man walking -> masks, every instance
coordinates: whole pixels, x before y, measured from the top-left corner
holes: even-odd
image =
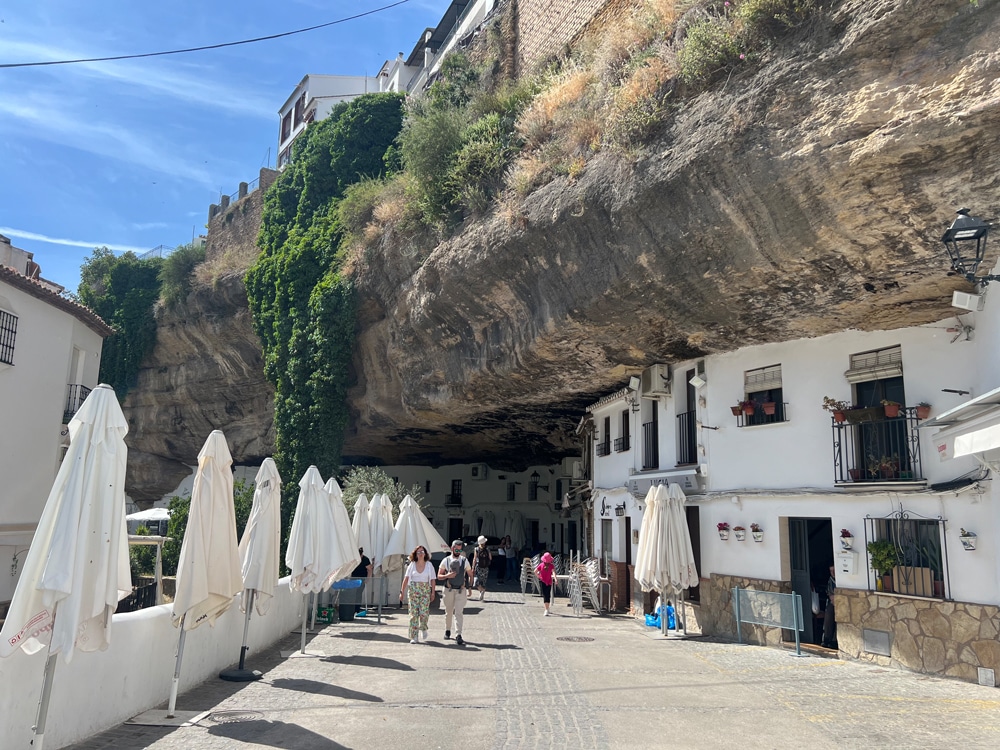
[[[462,634],[464,610],[468,595],[471,591],[471,567],[465,557],[461,554],[464,544],[461,539],[451,542],[451,554],[443,559],[439,567],[438,579],[443,581],[446,631],[444,636],[448,640],[451,636],[452,619],[454,615],[456,629],[456,644],[464,645]]]

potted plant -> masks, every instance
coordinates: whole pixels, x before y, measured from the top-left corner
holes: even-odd
[[[961,528],[959,538],[965,550],[972,551],[976,549],[976,543],[977,535],[973,532],[966,531],[964,528]]]
[[[744,402],[743,399],[738,399],[738,400],[735,406],[731,406],[731,409],[733,416],[740,416],[743,412],[743,406]]]
[[[822,408],[832,413],[834,420],[839,423],[845,421],[845,413],[853,408],[851,402],[838,400],[828,396],[824,396]]]
[[[852,550],[854,537],[850,530],[846,529],[841,529],[840,536],[840,542],[843,550]]]
[[[746,532],[745,527],[741,526],[737,526],[733,527],[734,534],[737,541],[741,541],[745,540]]]
[[[750,529],[752,535],[755,542],[762,542],[763,538],[763,529],[759,524],[755,523],[751,523]]]
[[[744,415],[751,416],[755,413],[755,408],[756,404],[753,400],[745,400],[741,402]]]
[[[761,407],[765,415],[774,415],[776,411],[776,402],[771,401],[761,402]]]
[[[719,535],[720,539],[724,541],[729,539],[730,529],[728,522],[721,522],[717,524],[717,528]]]
[[[884,479],[892,479],[897,477],[897,475],[899,464],[898,458],[894,453],[893,456],[882,456],[879,460],[879,474]]]
[[[930,413],[931,405],[925,401],[920,401],[916,406],[916,415],[918,420],[924,420],[928,418]]]
[[[894,543],[887,539],[879,539],[867,543],[867,551],[870,557],[870,566],[875,572],[878,578],[879,590],[890,594],[893,589],[891,570],[899,564],[899,553]]]
[[[884,408],[886,418],[895,418],[899,416],[899,411],[901,406],[898,402],[882,399],[881,404]]]
[[[859,468],[849,468],[848,473],[851,480],[855,482],[860,481],[861,477],[862,470]]]

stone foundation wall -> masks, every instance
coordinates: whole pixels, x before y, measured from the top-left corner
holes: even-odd
[[[839,648],[842,656],[890,667],[943,676],[955,677],[974,682],[978,681],[978,666],[993,669],[1000,678],[1000,608],[994,606],[925,599],[864,591],[838,590],[834,600]],[[889,633],[890,657],[864,651],[863,629]]]
[[[737,634],[732,601],[732,591],[734,587],[781,593],[792,593],[791,582],[712,574],[709,579],[701,579],[701,601],[699,606],[689,608],[692,617],[696,618],[696,624],[703,634],[737,640]],[[755,625],[744,623],[741,626],[743,642],[760,645],[779,646],[782,641],[782,628]]]

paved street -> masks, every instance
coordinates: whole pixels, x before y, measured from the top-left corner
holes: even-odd
[[[463,648],[443,639],[443,614],[431,614],[431,643],[410,645],[402,612],[377,627],[374,620],[329,626],[308,641],[310,657],[281,659],[277,651],[297,649],[299,636],[291,636],[267,653],[248,655],[247,666],[266,672],[263,681],[241,684],[212,679],[178,699],[178,709],[213,711],[197,726],[175,729],[124,725],[72,746],[76,750],[137,748],[218,750],[254,746],[314,750],[341,748],[733,748],[924,748],[937,746],[994,747],[1000,740],[1000,690],[820,657],[796,658],[786,651],[696,639],[663,641],[628,617],[574,617],[562,598],[552,606],[557,615],[543,619],[540,598],[506,591],[468,605]]]

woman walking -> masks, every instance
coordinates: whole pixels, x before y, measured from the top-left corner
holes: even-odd
[[[410,644],[416,644],[422,638],[425,643],[428,638],[428,622],[430,605],[435,599],[436,573],[425,547],[419,546],[414,549],[409,558],[410,561],[405,572],[399,598],[401,602],[408,595],[409,627]]]
[[[480,535],[477,540],[478,545],[475,551],[473,563],[473,568],[475,572],[475,584],[480,593],[479,601],[483,601],[485,595],[491,560],[491,554],[486,545],[488,541],[486,536]]]
[[[536,568],[537,573],[542,590],[544,606],[544,616],[549,616],[552,591],[554,580],[554,560],[552,556],[549,552],[545,552],[542,556],[539,564]]]

